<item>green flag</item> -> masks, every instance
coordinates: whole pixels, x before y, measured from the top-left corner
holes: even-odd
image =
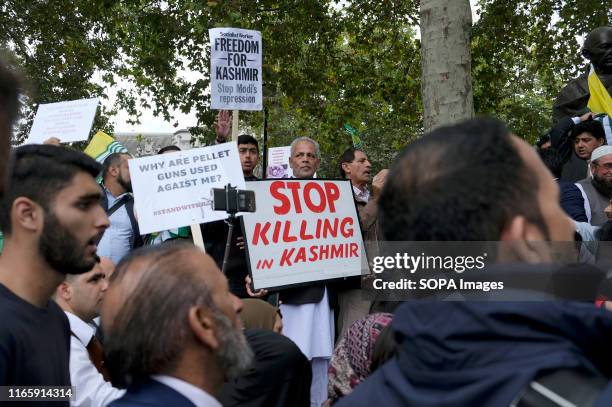
[[[345,122],[344,126],[344,130],[350,135],[351,135],[353,146],[355,148],[361,148],[363,147],[363,143],[359,135],[358,131],[349,124]]]

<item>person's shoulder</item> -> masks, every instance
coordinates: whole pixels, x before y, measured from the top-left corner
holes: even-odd
[[[259,360],[267,356],[272,357],[282,357],[278,359],[279,362],[282,359],[286,364],[291,364],[302,361],[308,361],[302,353],[297,345],[290,339],[282,335],[272,331],[261,329],[249,328],[251,329],[245,329],[244,333],[248,343],[258,356]]]
[[[392,407],[410,405],[416,405],[410,402],[409,397],[405,397],[406,392],[410,392],[410,383],[404,378],[395,358],[378,369],[357,386],[350,394],[340,399],[334,406],[343,407],[369,407],[373,405],[381,405],[387,407]]]
[[[148,379],[143,382],[130,386],[122,397],[108,404],[109,407],[134,407],[139,406],[163,407],[167,406],[180,407],[195,407],[195,405],[186,397],[172,388],[162,383],[152,379]]]

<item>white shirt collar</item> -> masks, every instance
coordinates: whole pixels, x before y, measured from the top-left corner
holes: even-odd
[[[352,185],[354,194],[356,200],[361,202],[366,203],[369,201],[370,193],[366,186],[363,190],[356,186],[357,185]]]
[[[81,342],[86,348],[94,334],[94,329],[90,326],[84,321],[75,315],[67,311],[64,311],[68,318],[71,332],[75,335],[80,342]]]
[[[152,378],[157,381],[173,389],[188,399],[197,407],[222,407],[222,405],[213,397],[201,389],[187,382],[177,378],[166,375],[153,375]]]

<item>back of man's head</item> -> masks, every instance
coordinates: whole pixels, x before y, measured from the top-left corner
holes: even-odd
[[[546,230],[538,205],[538,179],[532,174],[519,154],[506,126],[498,120],[486,118],[465,121],[456,125],[439,128],[407,146],[396,158],[379,201],[379,217],[385,240],[393,241],[496,241],[513,217],[520,215]]]
[[[100,164],[82,152],[52,145],[26,145],[13,150],[9,166],[9,183],[3,198],[0,210],[0,227],[5,234],[10,235],[12,231],[10,215],[13,202],[19,197],[26,197],[42,207],[46,211],[48,211],[56,195],[69,184],[78,173],[84,172],[94,177],[100,172]]]
[[[576,124],[572,130],[570,137],[573,140],[578,136],[584,133],[589,133],[593,137],[598,140],[602,140],[605,142],[606,138],[605,131],[600,121],[594,120],[587,120]]]
[[[228,284],[219,288],[216,279],[224,278],[211,258],[192,245],[185,243],[167,243],[162,245],[141,248],[132,252],[119,263],[110,280],[110,284],[102,310],[103,329],[106,335],[105,350],[108,356],[108,366],[117,382],[125,385],[131,380],[138,381],[154,374],[172,374],[183,359],[183,353],[195,342],[191,317],[194,306],[206,311],[214,321],[219,345],[218,349],[209,349],[210,356],[219,362],[217,375],[224,373],[229,377],[233,377],[243,371],[249,364],[252,357],[240,330],[236,328],[214,301],[215,290],[219,296]],[[208,346],[197,340],[199,348]]]
[[[8,70],[1,58],[0,60],[0,197],[3,192],[6,179],[5,166],[8,161],[8,156],[10,148],[10,142],[13,123],[16,119],[19,108],[19,100],[20,86],[16,76],[12,72]]]

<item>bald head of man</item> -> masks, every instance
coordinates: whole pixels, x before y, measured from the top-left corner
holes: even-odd
[[[238,315],[242,307],[241,301],[229,292],[227,281],[210,256],[191,244],[183,243],[171,243],[135,250],[120,263],[111,278],[101,314],[104,331],[106,335],[105,350],[108,357],[107,364],[114,378],[118,383],[129,384],[129,380],[138,381],[155,374],[169,375],[184,380],[214,395],[226,379],[238,376],[250,366],[253,355],[245,340]]]

